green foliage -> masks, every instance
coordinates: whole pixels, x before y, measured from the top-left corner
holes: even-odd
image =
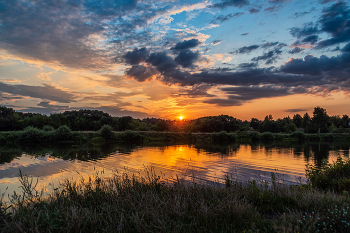
[[[141,140],[142,140],[142,136],[137,132],[129,130],[128,130],[124,132],[119,134],[118,137],[118,139],[124,142],[131,143],[137,142]]]
[[[31,126],[27,127],[20,133],[19,140],[22,143],[43,143],[46,135],[45,136],[45,132],[39,129],[38,129]]]
[[[234,142],[236,139],[236,135],[232,133],[228,133],[224,131],[222,131],[218,133],[211,133],[210,135],[214,143],[215,142]]]
[[[60,141],[68,141],[72,140],[72,134],[71,130],[68,126],[64,125],[62,126],[61,126],[57,129],[54,131],[54,136],[55,140]]]
[[[259,133],[255,131],[250,131],[252,132],[248,132],[247,135],[252,141],[258,141],[260,138],[260,134]]]
[[[110,140],[114,139],[115,135],[114,137],[113,128],[109,125],[105,125],[99,130],[98,135],[106,140]]]
[[[307,138],[306,137],[305,133],[304,133],[300,131],[296,131],[292,133],[291,136],[292,137],[297,141],[303,141]]]
[[[42,130],[46,132],[53,131],[54,131],[54,128],[53,127],[49,125],[44,125],[46,126],[43,126]]]
[[[275,138],[274,134],[270,132],[265,132],[260,135],[260,139],[266,141],[270,140],[274,140]]]
[[[321,135],[321,139],[325,141],[333,141],[334,139],[334,135],[329,133],[325,134],[323,134]]]
[[[328,162],[328,160],[323,161],[321,166],[317,167],[312,165],[307,165],[306,172],[306,176],[310,181],[312,186],[324,190],[333,190],[339,192],[347,191],[348,193],[350,190],[350,160],[345,161],[339,157],[336,162],[332,164]]]

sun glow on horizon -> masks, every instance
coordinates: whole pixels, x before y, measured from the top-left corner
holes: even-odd
[[[181,116],[178,118],[181,120],[183,120],[183,117]]]

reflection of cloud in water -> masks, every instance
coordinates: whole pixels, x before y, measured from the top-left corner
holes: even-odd
[[[46,191],[59,186],[59,180],[83,177],[84,178],[103,171],[103,176],[107,177],[117,173],[125,172],[146,174],[143,170],[152,166],[157,174],[163,178],[172,181],[178,177],[189,181],[194,177],[196,182],[209,181],[222,181],[225,175],[231,176],[233,180],[241,181],[265,179],[269,180],[273,171],[280,175],[276,176],[286,182],[296,182],[299,176],[305,182],[304,172],[307,161],[317,163],[320,158],[328,157],[330,161],[334,160],[339,156],[349,156],[349,145],[341,147],[325,145],[321,146],[304,144],[297,146],[286,145],[282,146],[257,144],[253,145],[245,145],[235,144],[233,145],[178,145],[155,147],[133,147],[126,150],[117,145],[100,154],[99,149],[90,150],[85,148],[77,153],[69,149],[39,157],[24,154],[11,162],[0,165],[0,191],[4,191],[9,186],[7,193],[11,193],[15,190],[19,191],[20,184],[17,177],[20,169],[22,173],[34,177],[38,177],[40,187],[48,186]],[[68,159],[69,155],[79,155],[74,159]],[[318,152],[324,147],[326,151]],[[60,158],[54,157],[57,153]],[[62,152],[67,151],[68,155]]]

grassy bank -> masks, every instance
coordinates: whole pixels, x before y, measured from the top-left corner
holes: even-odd
[[[123,142],[128,143],[151,142],[192,143],[204,142],[205,143],[219,143],[224,142],[228,143],[235,142],[254,142],[281,141],[300,142],[307,141],[311,142],[318,141],[324,141],[345,140],[350,141],[350,133],[334,133],[308,134],[298,131],[288,134],[264,132],[266,133],[259,133],[255,131],[238,132],[234,133],[228,133],[224,131],[212,133],[199,133],[177,132],[145,131],[132,131],[128,130],[119,132],[113,131],[112,127],[105,125],[98,131],[72,131],[66,126],[62,126],[55,130],[49,126],[39,129],[32,127],[28,127],[22,131],[18,131],[0,132],[0,145],[21,144],[21,145],[30,144],[51,144],[74,143],[90,142],[99,144],[109,142]]]
[[[151,171],[142,176],[130,176],[126,174],[117,175],[109,179],[100,178],[99,174],[79,182],[65,180],[59,189],[54,191],[49,197],[42,198],[29,177],[21,176],[20,180],[22,184],[23,194],[13,194],[11,205],[1,203],[0,226],[3,232],[348,232],[350,220],[348,187],[338,192],[332,191],[332,187],[328,185],[325,191],[319,188],[315,179],[308,185],[287,186],[277,182],[273,173],[271,183],[264,181],[259,183],[252,181],[244,183],[236,183],[227,176],[224,185],[216,184],[198,184],[194,181],[190,184],[179,181],[171,184],[165,183]],[[316,172],[311,169],[307,174],[324,179],[320,175],[327,171],[321,168]],[[328,169],[340,171],[348,168],[336,165]]]

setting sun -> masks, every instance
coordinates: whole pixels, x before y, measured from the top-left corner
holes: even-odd
[[[183,120],[183,117],[181,116],[178,118],[181,120]]]

